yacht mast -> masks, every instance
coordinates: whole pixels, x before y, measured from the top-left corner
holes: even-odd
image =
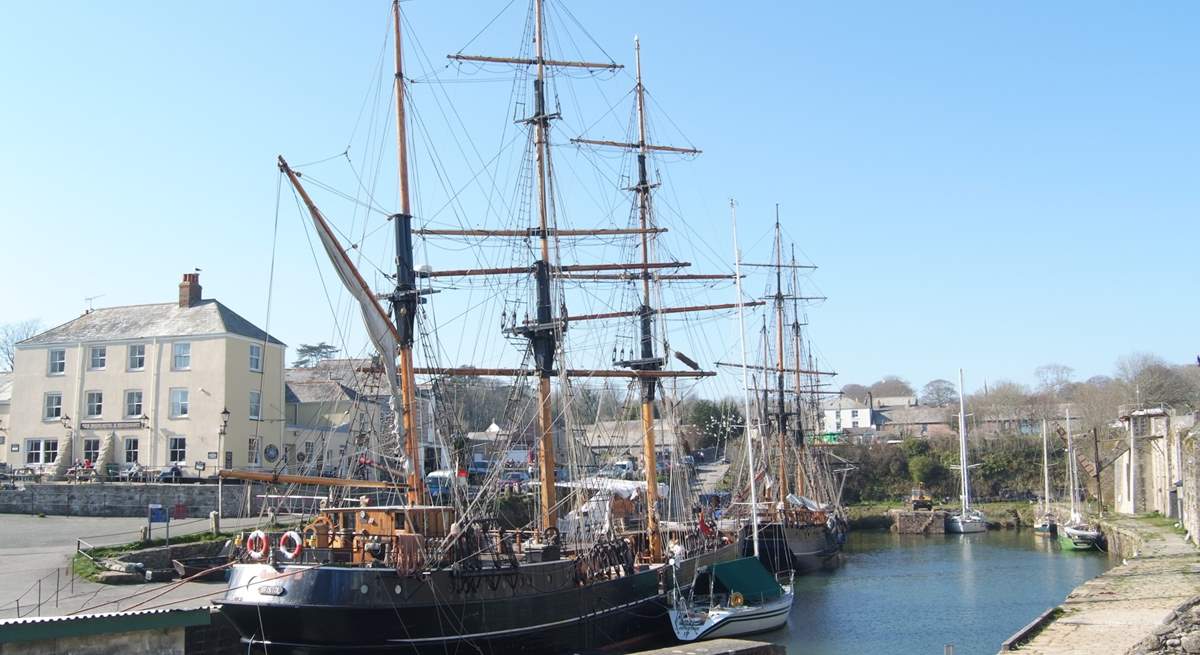
[[[743,435],[747,456],[748,473],[750,496],[753,554],[757,559],[759,555],[759,537],[758,510],[756,493],[753,442],[750,431],[751,410],[749,376],[743,300],[741,278],[741,255],[737,240],[736,207],[735,202],[731,199],[730,204],[733,227],[733,242],[735,254],[735,274],[740,336],[742,355],[744,410],[744,426]]]
[[[1076,503],[1077,483],[1075,467],[1075,459],[1070,411],[1069,406],[1066,411],[1066,417],[1068,468],[1068,482],[1070,497],[1070,512],[1072,521],[1077,520],[1077,507]]]
[[[966,517],[969,510],[969,478],[967,450],[967,442],[965,412],[965,390],[963,380],[963,371],[960,367],[959,376],[960,403],[959,422],[959,429],[960,451],[959,455],[961,476],[961,497],[962,517]]]
[[[1047,422],[1045,418],[1042,421],[1042,439],[1043,461],[1043,512],[1049,511],[1050,497],[1050,485],[1048,467],[1048,443]]]
[[[425,497],[420,454],[420,440],[416,425],[415,384],[413,353],[415,319],[418,299],[413,261],[412,224],[408,171],[407,137],[405,107],[405,84],[403,72],[401,19],[399,0],[393,0],[395,63],[395,87],[398,167],[398,184],[400,211],[391,217],[394,228],[396,260],[396,284],[391,300],[394,319],[399,337],[399,362],[398,373],[402,404],[400,408],[405,441],[404,447],[409,463],[407,480],[409,504],[420,504]]]

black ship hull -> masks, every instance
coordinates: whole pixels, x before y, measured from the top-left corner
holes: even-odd
[[[666,599],[673,584],[669,565],[640,571],[626,576],[582,584],[575,582],[576,568],[572,560],[520,565],[514,569],[492,569],[465,574],[444,569],[413,577],[384,568],[241,565],[235,567],[226,597],[216,603],[237,628],[244,642],[271,653],[322,654],[339,652],[475,654],[526,653],[558,653],[609,647],[623,642],[661,637],[670,632]],[[694,567],[736,557],[736,544],[683,560],[677,574],[680,581],[691,580]]]
[[[773,572],[793,570],[798,574],[802,574],[836,567],[844,540],[844,533],[832,529],[827,525],[789,525],[773,522],[761,525],[759,529],[759,560]],[[743,541],[743,556],[753,556],[753,541],[747,536]]]

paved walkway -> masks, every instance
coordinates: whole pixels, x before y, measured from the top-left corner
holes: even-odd
[[[701,491],[706,492],[715,490],[716,486],[723,478],[730,464],[716,463],[705,463],[697,466],[697,473],[696,478]]]
[[[1018,651],[1048,655],[1070,655],[1094,653],[1123,653],[1139,642],[1171,615],[1174,608],[1200,593],[1200,553],[1170,528],[1155,526],[1144,520],[1129,517],[1105,521],[1123,531],[1139,534],[1143,543],[1138,556],[1075,589],[1061,606],[1064,612]]]
[[[207,593],[214,595],[225,587],[225,583],[152,583],[137,585],[101,585],[71,576],[70,561],[75,552],[77,538],[82,538],[94,546],[116,545],[137,540],[145,523],[144,518],[118,518],[12,515],[0,515],[3,537],[0,541],[0,618],[38,616],[39,580],[42,616],[63,615],[85,609],[96,612],[125,610],[158,594],[163,595],[138,608],[156,607],[166,603],[189,607],[207,604],[207,598],[194,598]],[[179,535],[208,529],[208,519],[172,521],[171,535]],[[222,528],[227,530],[254,524],[254,519],[223,519]],[[155,525],[154,538],[163,537],[163,525]]]

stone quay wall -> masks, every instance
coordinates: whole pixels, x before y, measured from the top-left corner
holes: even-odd
[[[78,516],[131,517],[147,516],[149,504],[160,504],[175,518],[203,518],[217,509],[218,484],[124,483],[35,483],[12,489],[0,489],[0,513]],[[264,486],[255,484],[221,484],[223,518],[257,514],[262,508],[263,499],[258,497],[267,493]]]
[[[889,513],[893,520],[892,530],[901,534],[944,534],[947,512],[940,510],[920,510],[916,511],[904,510],[891,510]]]

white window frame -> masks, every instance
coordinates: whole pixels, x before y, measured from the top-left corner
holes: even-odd
[[[186,463],[187,458],[186,451],[186,437],[182,436],[171,436],[168,440],[168,451],[169,463],[173,464],[180,462]],[[182,455],[177,458],[176,455]]]
[[[125,390],[124,397],[124,416],[127,418],[141,418],[144,414],[144,393],[139,389]],[[136,411],[131,411],[130,398],[132,394],[137,394],[137,407]]]
[[[262,372],[262,363],[263,349],[260,344],[250,344],[249,349],[249,370],[252,372]]]
[[[88,350],[88,370],[105,370],[107,362],[107,346],[91,346]]]
[[[104,403],[102,391],[93,390],[85,392],[85,416],[88,418],[98,418],[103,416],[103,407]],[[97,397],[96,403],[93,403],[93,395]],[[97,411],[93,412],[93,404],[96,406]]]
[[[84,460],[90,460],[94,465],[98,460],[101,447],[101,439],[97,438],[86,438],[82,440],[82,452]],[[89,444],[94,444],[95,448],[89,448]],[[89,453],[94,456],[89,457]]]
[[[63,393],[57,392],[45,392],[43,402],[43,421],[53,421],[60,420],[62,416],[63,400]],[[57,406],[57,413],[53,415],[48,414],[50,408],[49,401],[51,397],[57,397],[58,401]]]
[[[261,420],[261,391],[250,391],[248,399],[248,416],[250,420]]]
[[[66,350],[62,348],[53,348],[48,350],[47,371],[47,375],[52,376],[60,376],[65,375],[66,361]],[[60,361],[56,362],[61,365],[61,370],[55,370],[56,358],[56,354],[60,356]]]
[[[260,465],[260,458],[258,438],[252,436],[248,438],[247,445],[248,465]]]
[[[47,438],[25,439],[25,464],[33,464],[42,465],[55,463],[60,453],[59,448],[59,440]],[[31,460],[31,456],[36,455],[36,461]],[[51,443],[54,446],[52,450],[48,447]],[[53,453],[52,459],[47,455]]]
[[[190,396],[189,389],[185,387],[177,387],[169,389],[169,414],[171,418],[179,419],[188,417],[190,413]],[[182,391],[182,402],[177,402],[177,393]]]
[[[177,342],[172,344],[172,356],[171,369],[177,371],[185,371],[191,369],[191,357],[190,342]],[[179,363],[182,357],[184,361],[182,365]]]
[[[145,344],[130,344],[127,349],[127,371],[145,371],[146,348]],[[140,349],[140,360],[141,362],[139,366],[134,366],[135,349]]]
[[[125,437],[123,441],[124,451],[124,462],[127,464],[139,462],[139,437]],[[132,452],[132,459],[130,456]]]

